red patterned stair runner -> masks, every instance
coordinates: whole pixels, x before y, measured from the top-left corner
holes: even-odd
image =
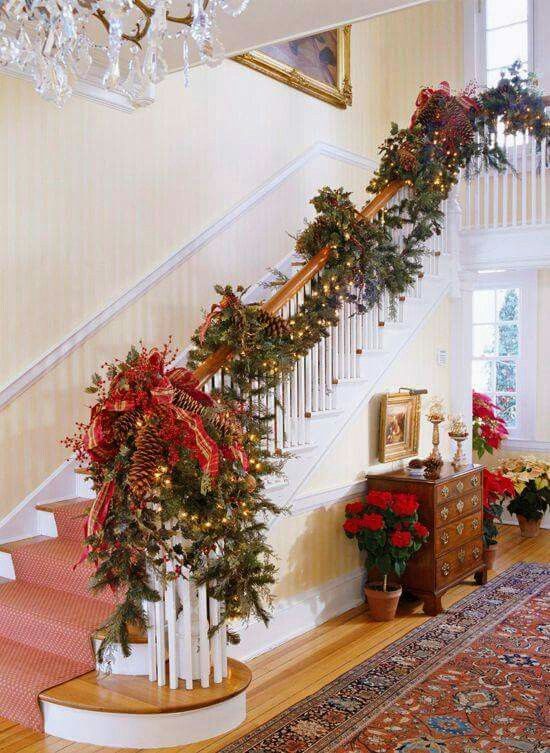
[[[43,721],[37,697],[42,691],[86,673],[96,665],[90,636],[105,620],[113,609],[116,599],[110,591],[94,597],[88,590],[87,583],[94,569],[87,562],[72,570],[82,551],[83,517],[90,501],[80,500],[57,505],[53,509],[59,538],[30,540],[24,543],[9,545],[17,580],[0,583],[0,716],[37,730],[43,730]]]

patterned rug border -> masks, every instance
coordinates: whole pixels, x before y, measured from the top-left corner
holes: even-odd
[[[252,753],[265,739],[306,714],[314,706],[343,689],[359,676],[395,655],[397,651],[417,640],[425,633],[430,632],[447,622],[452,623],[452,618],[458,613],[467,611],[472,602],[476,603],[483,593],[485,602],[490,601],[491,595],[512,580],[523,577],[524,581],[522,591],[509,600],[508,604],[496,603],[491,611],[480,621],[449,643],[443,657],[440,652],[431,659],[427,659],[403,678],[399,687],[395,684],[380,693],[367,715],[363,708],[322,738],[312,743],[306,753],[329,753],[338,745],[344,744],[352,738],[375,716],[379,714],[388,700],[396,700],[424,677],[458,653],[465,645],[477,639],[503,620],[522,604],[543,590],[550,579],[550,567],[544,563],[530,563],[520,562],[504,571],[486,584],[461,599],[445,612],[414,628],[402,637],[325,685],[317,691],[292,705],[245,736],[223,748],[219,753]]]

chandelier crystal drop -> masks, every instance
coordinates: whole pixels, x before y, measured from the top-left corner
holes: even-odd
[[[150,103],[151,84],[160,84],[169,70],[165,54],[166,44],[178,39],[186,85],[189,79],[190,51],[195,46],[201,62],[211,66],[219,65],[223,61],[224,49],[220,40],[217,20],[220,12],[235,18],[246,9],[251,0],[184,0],[182,13],[173,9],[171,0],[120,0],[0,0],[0,65],[12,67],[32,77],[37,93],[61,107],[72,94],[77,80],[85,78],[93,66],[98,66],[102,74],[102,85],[107,90],[125,94],[135,107]]]

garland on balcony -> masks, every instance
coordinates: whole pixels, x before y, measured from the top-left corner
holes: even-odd
[[[233,354],[224,367],[228,378],[210,400],[185,369],[170,369],[171,349],[131,351],[126,361],[106,365],[106,379],[96,374],[90,391],[98,396],[90,420],[66,444],[88,465],[98,496],[88,521],[85,556],[97,566],[93,586],[120,589],[123,600],[108,623],[103,649],[118,642],[127,654],[129,623],[146,626],[141,600],[158,600],[158,592],[147,583],[146,565],[167,578],[166,558],[177,568],[190,567],[201,582],[209,581],[226,606],[223,618],[258,616],[266,622],[270,588],[276,571],[261,515],[280,511],[263,497],[263,478],[280,470],[281,459],[268,454],[264,440],[269,412],[263,396],[338,322],[344,300],[353,300],[363,312],[377,305],[387,293],[393,302],[416,280],[429,237],[441,233],[441,204],[457,181],[460,168],[505,167],[507,158],[493,137],[500,117],[508,134],[527,129],[539,142],[550,133],[542,99],[532,76],[522,77],[516,65],[498,86],[476,96],[471,91],[453,95],[444,81],[438,89],[422,89],[410,126],[400,131],[395,123],[381,149],[381,166],[366,190],[374,195],[392,181],[401,180],[414,190],[370,222],[361,217],[346,191],[323,188],[312,201],[317,215],[296,239],[296,251],[305,264],[328,245],[328,261],[289,320],[265,312],[260,305],[243,303],[244,288],[216,287],[219,299],[194,335],[188,366],[192,370],[219,348],[227,345]],[[191,543],[187,549],[171,544],[174,532]],[[395,230],[403,231],[403,248],[394,241]],[[208,558],[222,546],[224,557]]]
[[[326,246],[330,247],[328,260],[311,291],[284,327],[281,319],[267,316],[258,303],[246,307],[242,299],[243,289],[217,286],[216,291],[221,297],[194,336],[188,366],[194,369],[221,346],[229,346],[235,355],[225,367],[241,394],[276,386],[282,375],[290,373],[296,361],[328,334],[329,327],[337,323],[344,299],[356,302],[361,312],[378,305],[387,292],[391,303],[404,294],[420,272],[422,257],[429,253],[426,243],[434,234],[440,235],[443,218],[440,205],[457,182],[461,167],[470,172],[491,168],[502,170],[508,165],[506,155],[495,139],[498,123],[502,120],[505,134],[528,130],[539,143],[550,134],[550,126],[544,111],[545,105],[533,74],[522,76],[519,63],[515,63],[497,86],[476,95],[473,88],[454,95],[445,81],[437,89],[425,88],[419,94],[409,128],[400,129],[393,123],[390,135],[380,148],[381,164],[367,188],[368,193],[375,195],[392,181],[403,181],[412,189],[408,197],[389,207],[372,221],[364,220],[344,189],[323,188],[312,202],[317,214],[296,239],[296,251],[305,264]],[[394,230],[403,230],[402,249],[394,238]]]
[[[64,442],[88,468],[97,496],[85,526],[86,544],[81,560],[88,559],[97,567],[91,586],[97,591],[108,586],[119,593],[122,600],[107,623],[100,659],[111,644],[120,643],[126,656],[129,652],[128,631],[130,624],[145,628],[143,600],[156,601],[160,597],[147,572],[169,579],[189,567],[198,583],[208,582],[211,594],[225,602],[224,619],[258,617],[267,623],[270,586],[274,583],[275,567],[261,514],[278,514],[281,510],[263,496],[264,475],[278,473],[280,459],[270,457],[261,441],[263,429],[247,405],[216,394],[206,395],[187,368],[170,368],[174,353],[168,344],[160,350],[132,349],[125,360],[104,365],[105,376],[96,373],[87,391],[97,397],[88,424],[80,424],[77,434]],[[171,572],[166,572],[166,561],[171,563]]]

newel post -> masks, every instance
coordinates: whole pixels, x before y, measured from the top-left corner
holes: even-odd
[[[460,257],[461,247],[461,237],[460,233],[462,210],[458,199],[459,191],[458,185],[453,187],[448,200],[447,220],[448,226],[448,252],[450,256],[451,291],[451,351],[450,355],[451,375],[451,410],[453,414],[461,414],[470,428],[470,436],[463,446],[464,453],[469,462],[472,458],[471,426],[472,420],[472,311],[473,275],[463,270]]]

